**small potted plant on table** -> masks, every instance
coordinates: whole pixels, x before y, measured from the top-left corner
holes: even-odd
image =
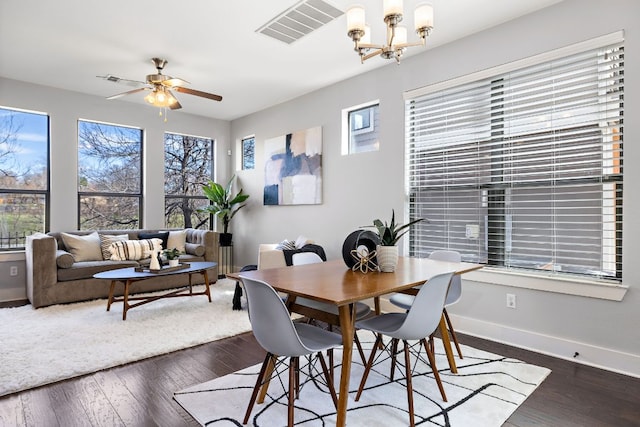
[[[175,267],[179,265],[179,257],[181,253],[177,248],[174,248],[170,249],[165,249],[163,252],[164,255],[169,262],[169,266],[171,267]]]
[[[391,223],[383,222],[379,219],[374,220],[372,226],[367,226],[375,228],[380,239],[380,244],[376,250],[378,265],[381,272],[394,272],[398,262],[398,250],[397,243],[401,237],[409,231],[409,227],[419,222],[424,220],[424,218],[418,218],[404,225],[395,223],[395,213],[393,209]]]

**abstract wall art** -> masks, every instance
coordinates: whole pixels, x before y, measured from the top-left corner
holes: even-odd
[[[291,205],[322,204],[322,127],[314,127],[308,129],[294,132],[274,138],[265,140],[265,172],[264,205]]]

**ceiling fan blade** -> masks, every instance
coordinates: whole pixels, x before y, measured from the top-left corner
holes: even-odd
[[[128,95],[133,94],[147,90],[151,90],[150,89],[149,87],[141,87],[143,88],[139,88],[128,91],[118,94],[105,98],[108,100],[116,99],[120,97]]]
[[[176,110],[182,108],[181,104],[179,102],[175,96],[170,90],[166,89],[164,90],[176,101],[169,105],[169,108],[172,110]]]
[[[110,74],[106,74],[108,75],[100,76],[95,76],[97,77],[111,82],[123,84],[134,87],[140,86],[145,84],[145,82],[141,81],[134,80],[121,78]]]
[[[179,92],[188,94],[202,97],[217,101],[221,101],[222,97],[218,95],[212,94],[205,92],[188,88],[177,86],[173,88],[173,89]]]
[[[183,86],[189,84],[189,82],[185,80],[178,78],[174,78],[172,77],[162,82],[163,85],[169,87],[174,87]]]

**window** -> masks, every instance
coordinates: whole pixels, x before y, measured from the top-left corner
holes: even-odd
[[[252,136],[242,139],[242,170],[250,170],[255,168],[255,137]]]
[[[24,249],[25,237],[36,232],[45,232],[48,228],[49,180],[49,118],[46,114],[22,111],[0,107],[0,250]]]
[[[212,176],[213,155],[214,141],[208,138],[169,133],[165,133],[165,226],[171,228],[186,228],[209,229],[210,214],[198,212],[198,208],[208,205],[208,200],[202,192],[202,186],[206,185]]]
[[[379,148],[378,130],[379,124],[379,105],[377,100],[373,103],[364,104],[343,110],[343,138],[342,155],[373,151],[377,151]]]
[[[449,248],[461,252],[465,260],[508,269],[548,271],[553,275],[567,274],[622,281],[623,109],[624,73],[624,50],[621,40],[614,43],[561,55],[553,59],[491,75],[481,79],[414,96],[406,102],[407,125],[406,138],[409,208],[411,218],[425,217],[431,220],[414,226],[409,245],[411,255],[426,256],[435,249]]]
[[[140,218],[142,218],[142,148],[143,134],[142,129],[80,120],[78,124],[78,168],[79,230],[104,229],[136,229],[141,228]]]

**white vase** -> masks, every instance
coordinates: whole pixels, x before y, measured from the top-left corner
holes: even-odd
[[[169,266],[171,267],[175,267],[179,265],[179,259],[172,259],[170,260],[169,261]]]
[[[376,255],[379,268],[381,272],[394,272],[397,266],[398,262],[398,246],[382,246],[378,245],[376,251]]]
[[[150,270],[160,270],[161,268],[158,258],[159,251],[154,249],[151,253],[151,257],[149,267]]]

